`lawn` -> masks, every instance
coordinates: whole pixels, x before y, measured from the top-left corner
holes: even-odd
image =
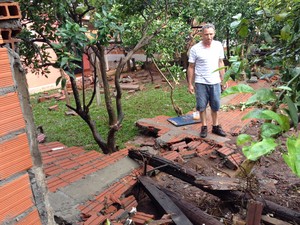
[[[31,102],[36,126],[42,125],[47,138],[47,142],[57,141],[69,146],[82,146],[87,150],[99,150],[98,146],[93,139],[91,132],[85,122],[78,116],[66,116],[65,113],[67,111],[66,102],[53,99],[40,103],[38,103],[38,98],[45,93],[40,93],[31,96]],[[141,118],[152,118],[159,115],[173,116],[177,116],[172,106],[170,98],[170,88],[163,85],[159,88],[152,84],[147,84],[143,90],[130,94],[124,91],[122,99],[123,110],[125,115],[122,125],[122,129],[117,134],[117,144],[120,148],[124,147],[126,142],[132,139],[138,134],[138,130],[134,123]],[[102,104],[97,107],[95,99],[90,109],[91,116],[96,123],[99,131],[104,139],[107,137],[108,127],[108,119],[103,95],[101,95]],[[185,81],[183,84],[176,86],[173,96],[176,104],[183,109],[183,112],[186,113],[194,109],[195,103],[194,96],[188,93]],[[50,111],[48,107],[58,104],[58,111]],[[91,97],[91,91],[87,91],[86,95]],[[59,90],[55,90],[48,94],[57,93]],[[74,106],[74,102],[72,100],[70,105]]]

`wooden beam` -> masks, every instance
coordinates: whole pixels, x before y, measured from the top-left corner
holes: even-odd
[[[141,176],[140,178],[139,176],[139,180],[143,186],[146,192],[149,196],[157,205],[160,208],[170,215],[173,221],[176,225],[194,225],[191,222],[182,212],[173,202],[166,194],[159,189],[157,187],[151,179],[151,178],[145,176]]]
[[[206,191],[213,190],[245,190],[246,182],[240,179],[235,178],[223,177],[219,177],[215,176],[213,177],[200,175],[199,173],[192,169],[182,167],[182,166],[174,162],[159,156],[153,155],[148,152],[129,150],[129,157],[136,159],[143,160],[144,157],[148,162],[151,166],[156,167],[161,171],[168,173],[176,177],[194,185],[201,189]]]
[[[171,199],[181,210],[190,220],[194,225],[204,225],[202,224],[209,225],[224,225],[220,221],[216,219],[212,216],[206,213],[199,208],[194,204],[184,199],[177,193],[171,191],[165,188],[161,188],[162,191],[168,195]]]
[[[131,149],[128,154],[130,158],[141,160],[147,160],[149,165],[156,167],[164,165],[168,165],[158,169],[169,174],[193,185],[209,193],[218,197],[224,201],[231,202],[239,205],[246,208],[249,200],[254,198],[253,196],[241,191],[235,190],[221,190],[209,189],[209,186],[204,185],[200,184],[199,180],[203,179],[206,183],[205,176],[199,176],[196,171],[188,168],[184,168],[178,164],[172,161],[163,158],[159,156],[153,155],[147,152]],[[270,213],[274,215],[274,217],[278,218],[287,222],[292,222],[296,224],[300,224],[300,212],[298,212],[275,203],[261,198],[257,196],[253,199],[262,203],[263,205],[263,213]]]
[[[250,200],[249,202],[248,200],[247,215],[246,224],[249,225],[259,225],[261,224],[261,220],[263,208],[263,204],[260,202],[252,200]]]

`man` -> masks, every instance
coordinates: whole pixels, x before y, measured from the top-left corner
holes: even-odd
[[[218,117],[218,112],[220,108],[221,84],[225,71],[224,69],[217,71],[215,71],[224,66],[223,60],[224,56],[224,52],[221,42],[213,40],[215,33],[215,28],[213,24],[207,24],[202,27],[201,37],[202,35],[202,40],[191,48],[189,56],[189,64],[187,73],[188,77],[188,89],[191,94],[195,94],[196,98],[196,109],[200,112],[200,116],[202,123],[200,137],[205,138],[207,135],[207,116],[206,111],[208,102],[211,108],[212,123],[212,133],[225,137],[227,135],[219,124]]]

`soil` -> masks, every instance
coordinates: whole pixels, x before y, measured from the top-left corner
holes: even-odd
[[[263,157],[257,162],[248,178],[248,189],[244,192],[251,193],[255,196],[260,196],[264,199],[269,200],[290,209],[300,212],[300,178],[293,174],[284,161],[282,155],[287,149],[282,145],[269,155]],[[234,207],[223,202],[218,198],[199,189],[183,181],[163,172],[161,172],[152,177],[157,184],[169,190],[179,194],[186,200],[196,205],[201,209],[225,224],[238,224],[234,221],[245,221],[246,215],[246,210],[240,207]],[[237,171],[226,168],[219,157],[216,158],[208,157],[195,157],[180,163],[184,166],[194,169],[200,174],[206,176],[216,176],[233,177]],[[255,122],[243,132],[256,137],[261,123]],[[148,199],[143,199],[139,210],[153,213],[157,213],[151,206]],[[149,143],[154,142],[154,137],[139,136],[135,138],[135,143]],[[236,144],[236,136],[232,136],[231,141],[225,143],[239,152],[242,150]],[[280,139],[296,134],[293,129]]]

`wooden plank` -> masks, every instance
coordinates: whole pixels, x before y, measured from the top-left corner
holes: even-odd
[[[263,220],[264,224],[269,225],[292,225],[292,224],[278,219],[274,218],[264,215],[262,217],[262,222]]]
[[[249,201],[248,202],[247,214],[246,223],[248,225],[260,225],[261,223],[261,219],[263,208],[263,204],[261,202],[253,201],[255,200],[251,200]]]
[[[231,202],[239,205],[246,208],[245,202],[246,203],[254,197],[242,191],[232,190],[212,190],[196,182],[199,180],[199,176],[195,170],[190,169],[181,167],[174,162],[163,158],[158,156],[155,156],[147,152],[131,149],[128,154],[130,158],[141,160],[147,160],[149,165],[156,167],[162,166],[158,169],[169,174],[193,185],[209,193],[218,197],[224,201]],[[268,200],[260,198],[260,197],[256,195],[255,200],[264,204],[263,213],[265,214],[269,213],[274,215],[274,217],[281,219],[285,221],[291,221],[297,224],[300,224],[300,212],[290,209],[280,205]]]
[[[156,203],[157,203],[159,208],[163,209],[166,213],[170,214],[171,217],[173,221],[176,225],[193,225],[191,222],[182,212],[173,202],[166,194],[159,189],[158,189],[154,183],[151,179],[151,178],[144,176],[142,176],[138,178],[145,189],[150,198]]]
[[[202,224],[209,225],[224,225],[220,221],[216,219],[212,216],[206,213],[199,208],[194,204],[186,200],[180,196],[180,194],[173,192],[165,188],[161,188],[162,191],[167,194],[170,198],[182,211],[189,219],[194,225],[204,225]]]
[[[135,151],[129,150],[129,157],[142,160],[143,158],[147,158],[150,165],[154,167],[159,167],[159,170],[170,174],[176,177],[194,185],[203,190],[216,190],[220,191],[220,190],[224,191],[233,190],[244,190],[246,185],[245,182],[240,179],[235,178],[221,177],[216,177],[202,176],[196,171],[192,169],[182,167],[182,166],[174,162],[159,156],[153,155],[147,152],[139,151]]]

